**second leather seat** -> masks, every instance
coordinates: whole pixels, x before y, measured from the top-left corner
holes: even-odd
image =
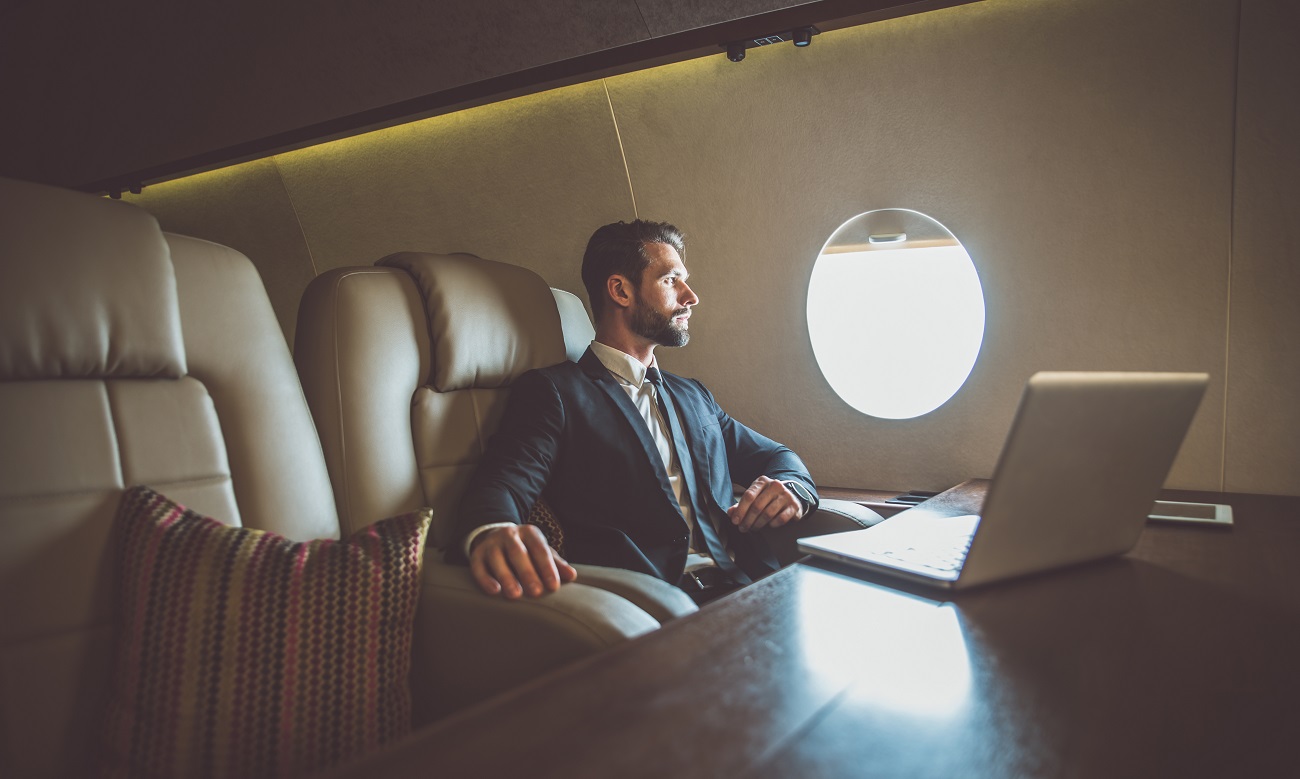
[[[435,510],[430,545],[443,553],[460,540],[449,535],[452,517],[466,484],[503,412],[511,382],[527,370],[557,363],[590,341],[590,324],[578,299],[553,289],[528,269],[466,255],[403,253],[384,258],[376,267],[341,268],[322,274],[309,285],[300,307],[294,359],[322,441],[344,532],[426,504]],[[689,598],[678,589],[649,576],[612,569],[580,565],[579,580],[544,598],[509,601],[482,595],[464,566],[442,563],[434,553],[425,558],[429,567],[416,640],[420,658],[434,661],[414,670],[414,685],[438,691],[416,700],[437,700],[435,708],[417,712],[417,721],[445,714],[596,651],[658,628],[662,623],[697,610]],[[570,325],[568,350],[560,311]]]

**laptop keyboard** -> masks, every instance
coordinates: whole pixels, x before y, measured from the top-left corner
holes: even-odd
[[[927,523],[924,532],[915,532],[921,529],[914,526],[906,529],[912,532],[881,535],[872,551],[873,556],[903,564],[909,567],[917,567],[941,573],[951,573],[960,570],[970,549],[974,534],[974,522],[940,521]]]
[[[968,536],[960,540],[940,547],[926,545],[922,547],[911,546],[904,548],[878,551],[879,556],[910,565],[917,566],[944,573],[954,572],[960,569],[968,553],[973,536]]]

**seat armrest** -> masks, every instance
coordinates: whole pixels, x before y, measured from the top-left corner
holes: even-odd
[[[869,527],[883,521],[884,517],[875,511],[852,501],[824,498],[820,501],[818,510],[811,517],[807,517],[798,524],[808,531],[801,534],[802,538]]]
[[[797,522],[791,522],[782,527],[763,531],[775,555],[782,566],[788,565],[804,556],[797,548],[797,539],[860,529],[879,523],[885,519],[880,514],[855,502],[824,498],[820,502],[817,512]]]
[[[684,591],[659,579],[644,574],[622,569],[580,564],[574,566],[578,572],[577,583],[604,590],[624,598],[647,613],[661,624],[697,611],[698,607]]]
[[[426,559],[415,629],[412,668],[414,721],[417,726],[513,688],[581,658],[657,629],[662,620],[694,611],[696,606],[680,591],[644,574],[580,566],[579,580],[562,586],[559,591],[539,598],[521,598],[513,601],[484,594],[473,580],[467,567]]]

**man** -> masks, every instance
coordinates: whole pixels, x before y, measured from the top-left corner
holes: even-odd
[[[574,568],[551,549],[538,527],[522,524],[539,496],[546,498],[563,527],[565,552],[568,560],[640,571],[679,585],[701,603],[775,570],[778,566],[764,540],[753,532],[801,519],[818,505],[815,488],[803,463],[791,450],[729,418],[699,381],[658,372],[655,348],[683,346],[689,341],[689,317],[699,300],[688,284],[682,233],[670,224],[638,220],[605,225],[592,235],[583,258],[582,275],[596,319],[595,339],[580,361],[528,372],[514,384],[505,416],[463,498],[458,519],[474,578],[485,593],[513,598],[542,595],[577,577]],[[748,485],[739,501],[733,501],[733,483]]]

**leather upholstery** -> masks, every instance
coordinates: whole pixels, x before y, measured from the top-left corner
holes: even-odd
[[[294,354],[326,455],[340,520],[346,535],[384,517],[415,510],[425,505],[411,424],[413,394],[430,373],[428,330],[422,300],[407,273],[389,268],[346,268],[329,271],[317,277],[308,287],[301,302]],[[446,542],[438,533],[446,507],[434,503],[434,525],[429,539],[439,548]]]
[[[0,179],[0,488],[0,776],[89,776],[108,685],[114,576],[109,542],[112,519],[123,487],[143,483],[224,522],[274,530],[298,539],[338,535],[338,525],[324,461],[287,349],[257,275],[246,258],[224,247],[162,233],[151,216],[125,204],[41,186]]]
[[[109,546],[112,518],[124,487],[143,483],[226,523],[267,529],[297,540],[339,536],[341,512],[353,528],[430,502],[449,512],[465,464],[473,462],[508,390],[498,387],[424,393],[432,364],[426,301],[407,271],[368,267],[328,275],[314,288],[323,319],[300,333],[305,361],[317,361],[331,380],[315,383],[313,399],[330,454],[329,468],[286,346],[257,273],[242,254],[205,241],[162,233],[151,216],[120,202],[0,179],[0,538],[0,776],[89,776],[108,690],[114,574]],[[427,717],[450,711],[571,659],[648,631],[694,607],[676,588],[635,574],[583,567],[582,581],[542,600],[511,604],[479,595],[463,568],[428,565],[417,631],[416,704]],[[541,299],[557,301],[553,320],[590,328],[580,302],[529,280],[514,279],[533,299],[509,310],[547,310]],[[520,346],[510,362],[492,358],[498,382],[538,359],[562,358],[573,342],[550,333],[540,347]],[[412,426],[412,404],[419,389],[423,425]],[[457,371],[473,373],[460,355]]]
[[[505,408],[509,383],[527,370],[566,360],[565,338],[589,340],[593,331],[580,300],[568,293],[550,289],[541,278],[527,269],[462,254],[444,255],[404,252],[381,259],[375,267],[340,268],[324,273],[309,286],[301,302],[295,357],[327,456],[343,529],[349,533],[380,518],[429,505],[435,511],[430,543],[444,551],[453,541],[450,522],[465,486]]]
[[[383,517],[427,505],[435,509],[430,544],[444,551],[460,540],[451,534],[452,520],[465,487],[503,413],[511,381],[529,369],[556,363],[586,348],[593,330],[579,299],[551,288],[527,269],[465,255],[406,253],[389,256],[373,267],[340,268],[323,273],[308,286],[300,305],[294,356],[329,464],[342,526],[349,532]],[[544,598],[511,602],[482,595],[465,568],[429,559],[416,636],[417,657],[434,659],[415,671],[417,710],[425,718],[445,713],[527,680],[561,664],[657,628],[662,622],[696,610],[682,591],[654,578],[628,572],[583,566],[579,580]]]
[[[376,265],[403,269],[411,276],[425,301],[433,352],[431,385],[437,392],[505,386],[527,370],[549,366],[566,359],[558,309],[547,285],[539,276],[523,268],[463,254],[441,255],[402,252],[381,259]]]
[[[0,178],[0,233],[3,237],[5,277],[0,287],[0,380],[55,378],[178,377],[186,372],[175,291],[166,242],[150,215],[120,202],[107,203],[70,192]],[[43,207],[33,210],[9,208],[7,204],[24,201],[26,192],[39,192]],[[48,305],[56,297],[60,306]]]
[[[496,313],[536,312],[544,324],[522,319],[512,335],[467,341],[506,349],[508,357],[431,345],[427,300],[407,270],[386,267],[343,270],[322,276],[302,305],[309,328],[300,326],[300,362],[324,370],[311,395],[330,459],[328,466],[296,373],[259,276],[245,256],[216,244],[161,232],[151,216],[125,204],[36,185],[0,180],[0,557],[0,776],[82,776],[90,774],[108,689],[114,573],[109,545],[113,515],[124,487],[143,483],[225,523],[271,530],[297,540],[339,536],[341,514],[349,530],[430,503],[447,515],[500,412],[509,379],[539,361],[562,359],[590,339],[590,324],[579,300],[505,266],[493,270],[507,281]],[[441,714],[533,677],[543,670],[654,629],[695,607],[673,586],[628,572],[582,567],[582,581],[544,599],[512,604],[480,595],[463,567],[428,565],[417,628],[416,702],[426,717]],[[443,262],[461,276],[429,279],[427,289],[450,307],[442,333],[460,334],[476,316],[463,306],[488,293],[461,277],[480,260]],[[451,354],[443,386],[482,380],[492,385],[438,393],[427,384],[437,354]]]
[[[221,423],[221,434],[228,452],[235,494],[246,525],[275,532],[297,541],[341,535],[325,460],[289,349],[258,274],[249,260],[237,251],[204,240],[167,234],[179,292],[182,327],[190,375],[206,387]]]
[[[595,335],[595,331],[581,299],[569,292],[552,288],[552,292],[559,312],[564,338],[565,353],[568,360],[576,363],[589,346]]]

